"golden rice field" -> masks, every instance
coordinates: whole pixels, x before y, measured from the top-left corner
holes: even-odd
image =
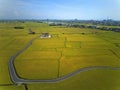
[[[13,90],[26,90],[24,89],[24,85],[20,86],[16,86],[11,80],[9,75],[8,66],[8,62],[11,56],[13,55],[27,45],[29,41],[33,39],[33,38],[37,38],[32,42],[32,45],[22,53],[15,59],[14,63],[17,73],[21,78],[28,79],[33,79],[47,80],[59,78],[69,74],[80,69],[93,66],[101,66],[120,67],[120,33],[107,31],[94,30],[90,29],[73,28],[55,27],[51,27],[46,24],[42,23],[29,22],[21,23],[19,22],[15,24],[13,22],[11,23],[0,23],[0,90]],[[95,69],[97,70],[93,70],[80,73],[66,80],[57,83],[53,83],[27,84],[28,90],[83,90],[119,90],[120,88],[120,71],[118,70],[113,70]],[[46,33],[46,32],[51,34],[52,38],[40,38],[41,33]],[[19,30],[13,29],[14,25],[20,25],[24,26],[25,28],[23,30]],[[37,34],[33,35],[28,34],[28,29],[31,28]],[[11,84],[13,85],[8,85]]]

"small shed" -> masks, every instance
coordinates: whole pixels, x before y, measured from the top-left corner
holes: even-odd
[[[29,34],[35,34],[35,32],[33,32],[30,28],[28,31]]]
[[[51,35],[48,33],[41,33],[43,34],[39,37],[42,38],[51,38]]]

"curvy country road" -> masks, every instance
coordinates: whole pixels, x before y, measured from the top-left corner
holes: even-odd
[[[73,76],[75,76],[75,75],[80,73],[83,72],[96,69],[100,69],[115,70],[120,70],[120,67],[116,67],[102,66],[95,66],[83,68],[69,74],[65,76],[50,80],[31,80],[23,79],[18,76],[14,65],[14,61],[18,55],[19,55],[33,44],[31,43],[37,38],[33,39],[24,47],[24,48],[19,51],[14,55],[10,58],[8,65],[10,76],[12,81],[16,84],[20,84],[35,83],[54,83],[65,80]]]

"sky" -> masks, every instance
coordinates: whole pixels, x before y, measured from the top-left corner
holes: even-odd
[[[89,20],[98,20],[109,19],[120,20],[120,0],[0,0],[0,19],[72,19]]]

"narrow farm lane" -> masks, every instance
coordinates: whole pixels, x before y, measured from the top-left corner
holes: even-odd
[[[98,69],[114,70],[120,70],[120,67],[116,67],[104,66],[95,66],[83,68],[69,74],[65,76],[50,80],[31,80],[23,79],[18,76],[14,65],[14,61],[18,55],[19,55],[32,45],[32,42],[36,39],[38,39],[36,38],[34,39],[32,39],[24,48],[19,51],[14,55],[11,57],[8,64],[10,76],[12,81],[16,84],[20,84],[33,83],[54,83],[62,81],[74,76],[80,73],[91,70]]]

